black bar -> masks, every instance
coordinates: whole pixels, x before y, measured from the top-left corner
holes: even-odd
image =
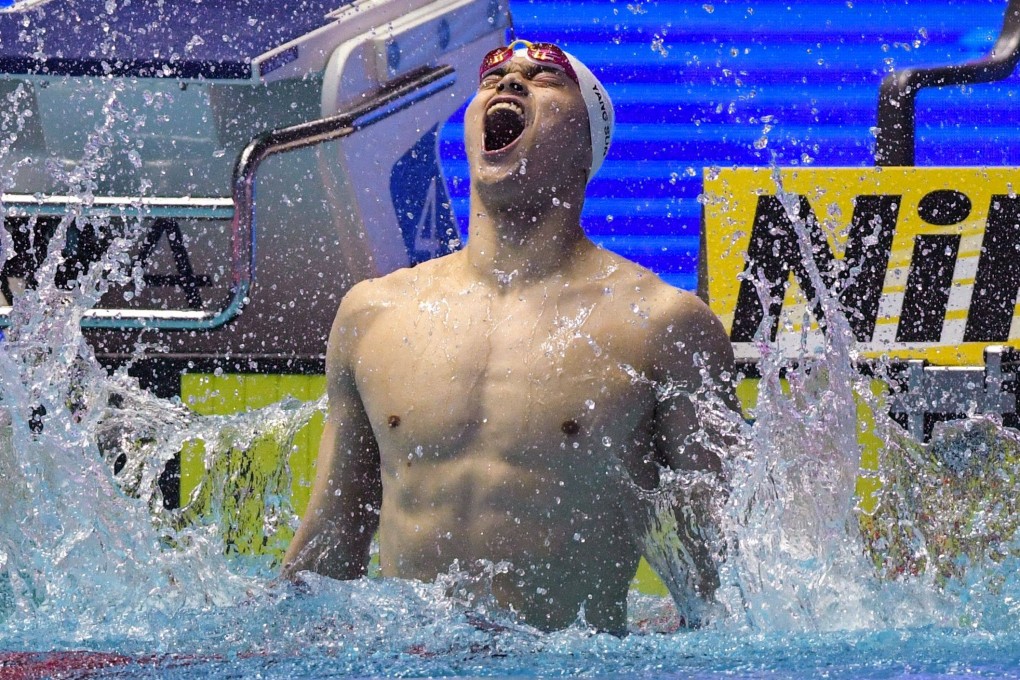
[[[916,236],[897,333],[897,342],[938,342],[941,338],[960,242],[960,235],[937,235],[928,234]]]
[[[913,166],[915,162],[915,113],[917,93],[924,88],[993,82],[1005,79],[1012,74],[1020,58],[1020,0],[1009,0],[1000,34],[990,55],[984,58],[962,64],[927,68],[909,68],[895,71],[884,78],[880,88],[877,123],[878,131],[875,152],[875,161],[877,166]]]

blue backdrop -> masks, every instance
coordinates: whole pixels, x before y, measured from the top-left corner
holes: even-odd
[[[583,219],[586,230],[598,242],[653,269],[676,286],[695,289],[702,177],[705,168],[758,165],[872,166],[878,88],[883,76],[895,67],[959,62],[987,55],[1002,24],[1006,0],[752,0],[740,2],[635,2],[600,0],[585,2],[510,2],[518,36],[557,42],[586,62],[607,85],[617,110],[617,129],[609,158],[590,186]],[[1003,83],[923,92],[918,99],[917,164],[922,165],[1020,165],[1020,79],[1014,77]],[[462,146],[463,122],[459,114],[441,132],[441,153],[459,221],[466,226],[468,191],[467,169]]]

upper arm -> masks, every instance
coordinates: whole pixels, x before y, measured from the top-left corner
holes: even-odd
[[[332,328],[327,348],[326,364],[329,405],[317,462],[316,491],[330,489],[329,497],[342,504],[343,498],[355,492],[362,493],[379,485],[379,450],[357,385],[355,372],[357,344],[362,331],[365,313],[358,305],[356,297],[341,304]]]
[[[326,356],[328,408],[317,460],[314,484],[304,518],[285,556],[285,574],[308,569],[338,578],[351,578],[362,574],[366,565],[371,538],[377,528],[382,496],[379,450],[356,383],[355,366],[358,339],[364,323],[364,310],[359,307],[357,292],[353,289],[341,304],[331,330]]]
[[[735,410],[736,404],[733,383],[735,371],[732,347],[721,323],[702,301],[689,294],[680,293],[671,300],[654,331],[651,346],[654,379],[659,388],[654,420],[654,436],[656,455],[660,462],[676,469],[722,471],[720,452],[725,444],[719,426],[720,419],[708,411]]]

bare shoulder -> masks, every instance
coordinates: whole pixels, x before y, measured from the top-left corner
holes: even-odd
[[[652,329],[674,334],[703,331],[705,335],[726,334],[717,317],[701,299],[691,293],[668,284],[657,275],[643,266],[607,251],[606,255],[614,272],[614,289],[621,297],[621,301],[638,308],[651,325]]]
[[[388,310],[395,310],[399,313],[401,307],[411,304],[438,281],[442,279],[442,271],[449,266],[448,256],[428,261],[414,267],[402,268],[376,278],[362,280],[349,289],[341,301],[334,326],[338,323],[356,325],[369,321],[381,312]]]
[[[614,264],[617,268],[616,290],[621,291],[624,303],[638,312],[646,324],[648,345],[654,363],[691,365],[696,354],[712,367],[727,371],[733,362],[732,348],[727,334],[720,320],[702,300],[692,293],[672,286],[644,267],[618,256],[614,256]]]
[[[656,289],[656,303],[652,305],[653,319],[653,327],[667,339],[675,342],[682,341],[690,345],[692,350],[703,349],[718,349],[716,345],[723,344],[729,351],[730,343],[721,321],[702,300],[690,292],[676,288],[660,281],[661,286]]]
[[[378,320],[389,314],[401,315],[406,313],[409,305],[413,305],[423,292],[434,285],[442,278],[440,272],[447,265],[441,261],[447,258],[439,258],[411,268],[402,268],[377,278],[365,279],[352,286],[342,298],[332,325],[327,350],[327,363],[335,367],[357,353],[357,343]]]

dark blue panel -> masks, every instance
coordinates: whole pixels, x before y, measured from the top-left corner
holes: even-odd
[[[134,0],[55,0],[33,8],[0,14],[0,72],[63,75],[102,75],[185,78],[250,78],[252,58],[328,23],[324,15],[352,0]]]
[[[412,266],[437,256],[452,253],[459,242],[455,221],[450,209],[446,186],[440,179],[440,167],[436,152],[437,127],[433,127],[424,134],[417,143],[400,158],[392,168],[389,183],[392,203]]]

